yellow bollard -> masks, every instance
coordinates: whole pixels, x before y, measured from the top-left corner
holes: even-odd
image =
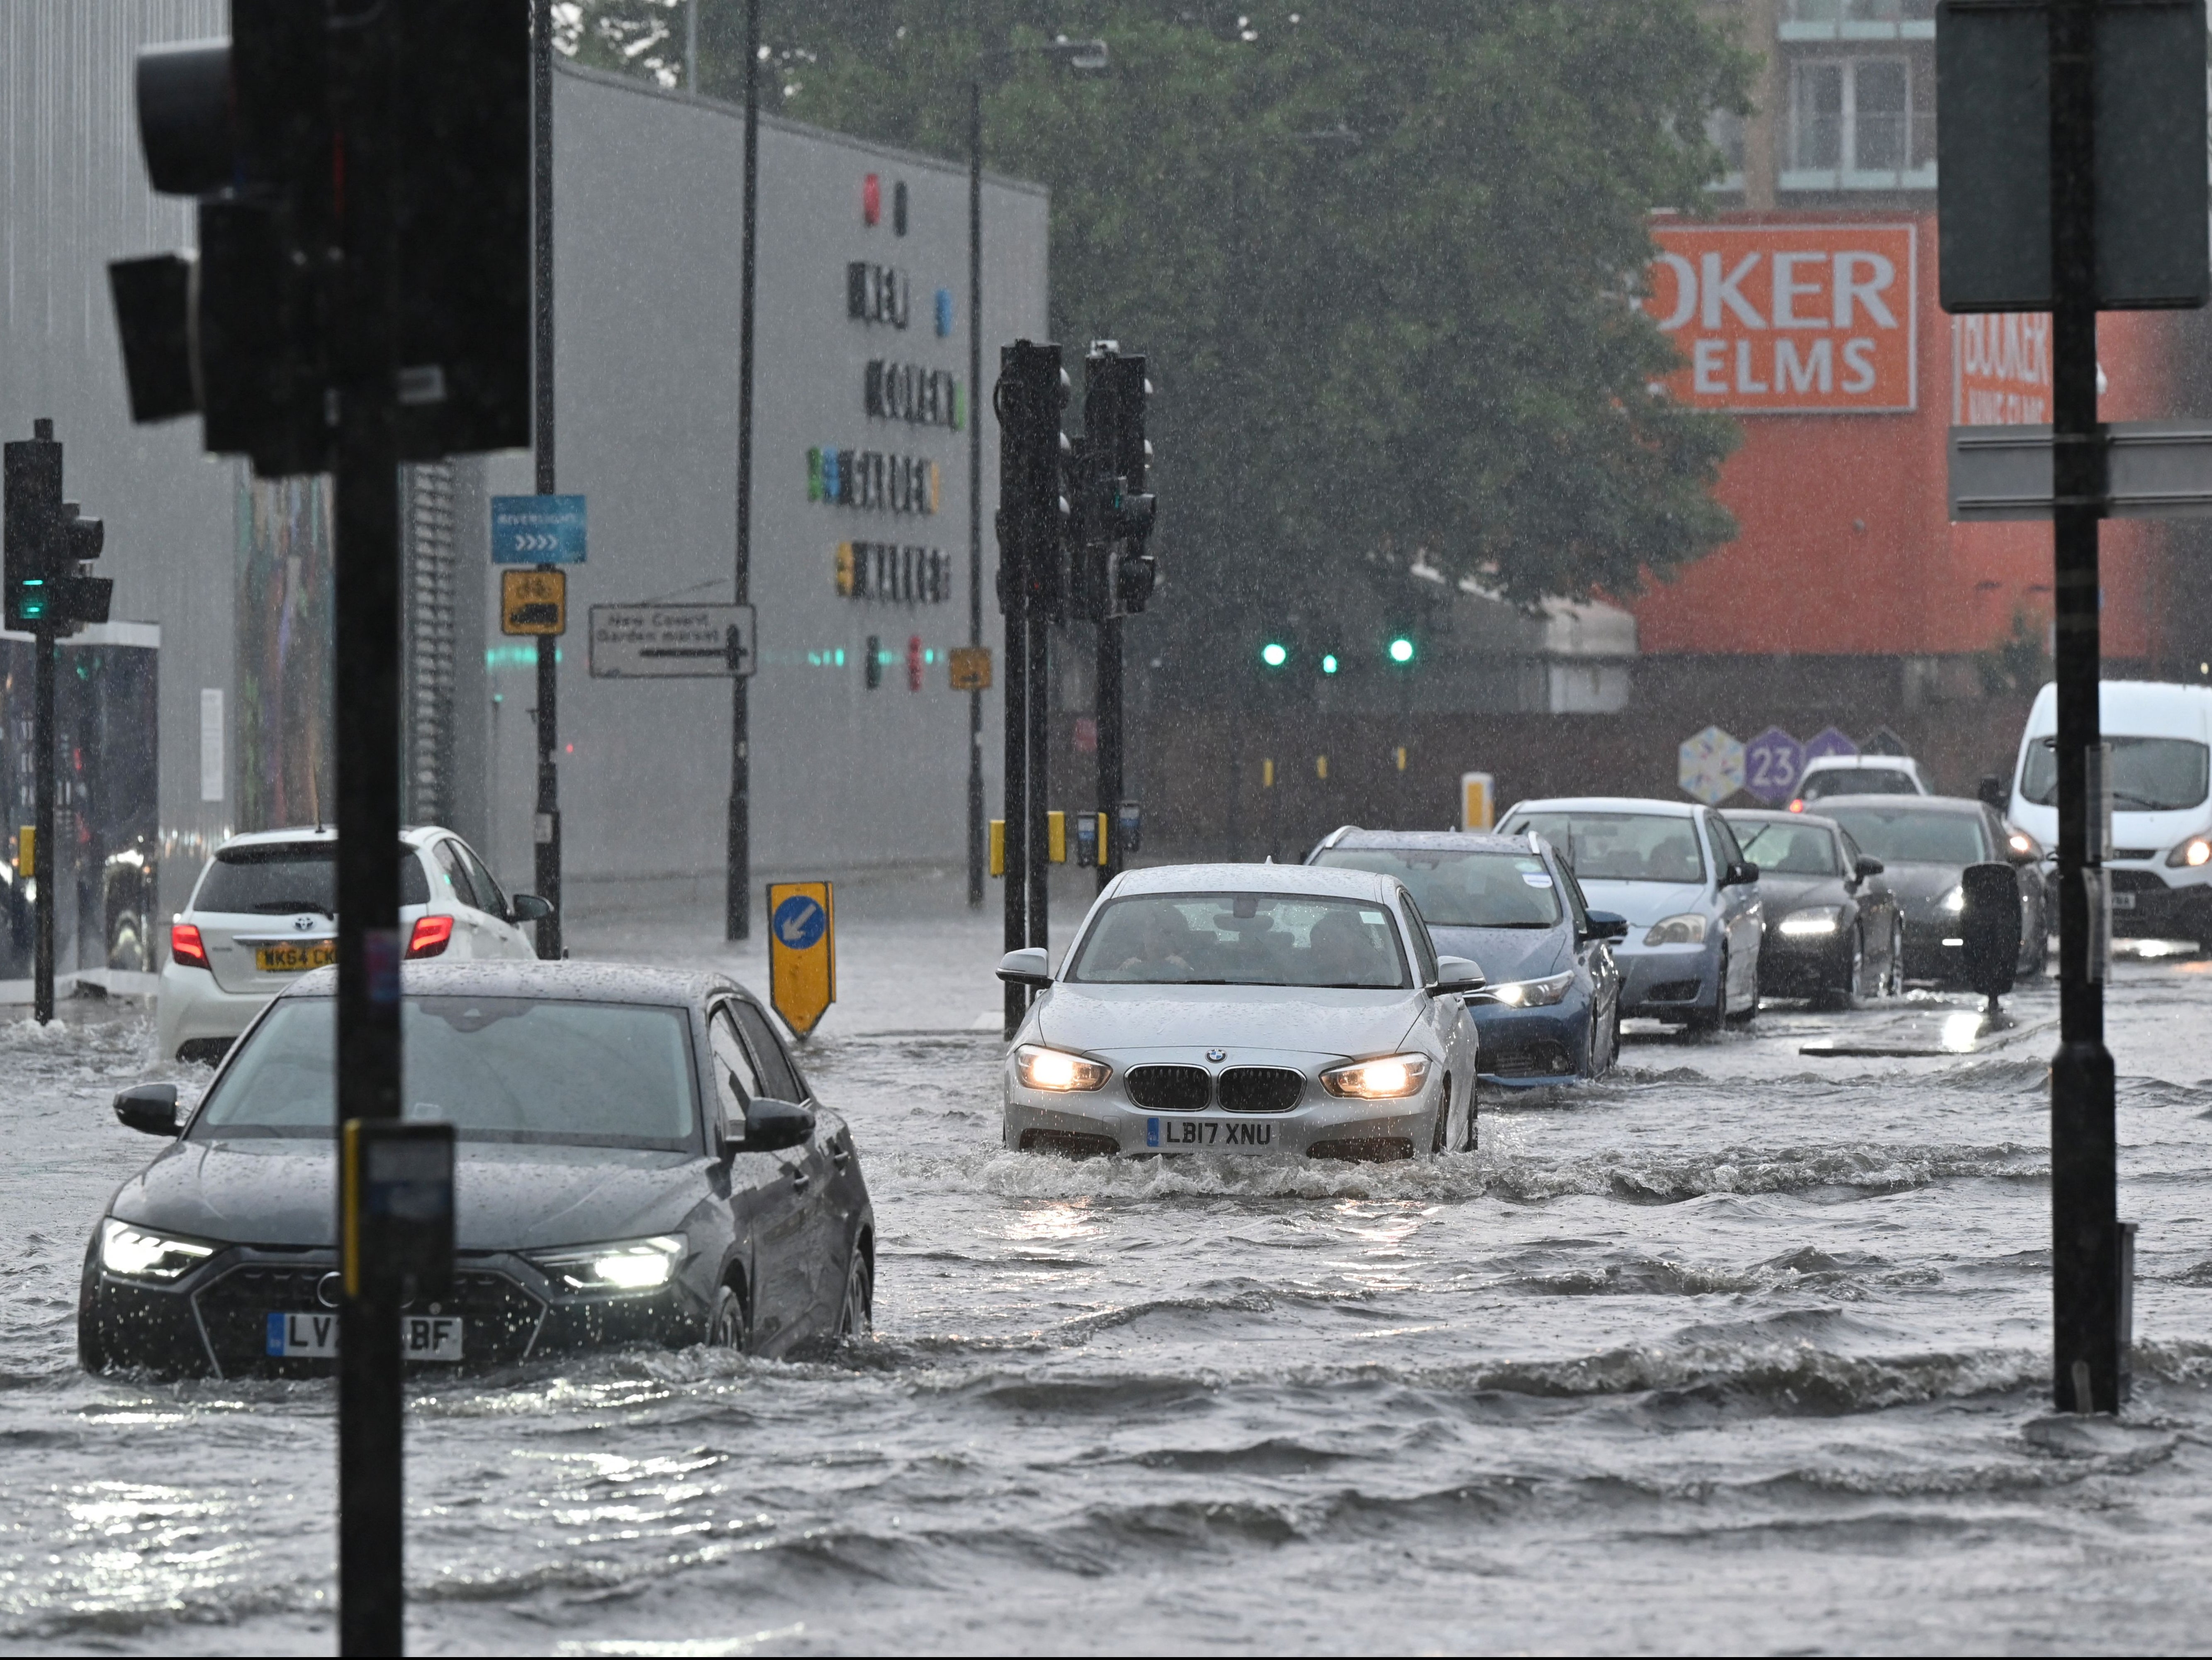
[[[1328,775],[1328,757],[1325,755],[1320,755],[1316,758],[1316,772],[1318,779],[1326,781]]]
[[[993,819],[988,822],[988,873],[993,878],[1003,878],[1005,874],[1006,823],[1004,819]]]
[[[1406,771],[1407,763],[1407,751],[1405,745],[1397,746],[1395,753],[1396,769],[1401,772]]]
[[[1271,758],[1263,760],[1262,767],[1263,774],[1262,779],[1263,788],[1273,788],[1274,782],[1274,762]]]
[[[1048,811],[1047,857],[1049,863],[1060,864],[1066,863],[1066,814],[1060,811]]]

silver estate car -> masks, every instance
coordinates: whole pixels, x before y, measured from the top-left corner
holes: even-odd
[[[1368,872],[1267,865],[1203,865],[1147,868],[1118,876],[1093,903],[1056,976],[1041,947],[1007,954],[1000,977],[1039,988],[1004,1063],[1004,1140],[1008,1148],[1076,1155],[1210,1152],[1363,1159],[1399,1158],[1473,1146],[1477,1037],[1462,996],[1483,983],[1476,964],[1437,955],[1410,894],[1395,879]]]
[[[1519,802],[1499,825],[1507,835],[1535,832],[1565,856],[1590,904],[1626,917],[1631,928],[1612,950],[1623,976],[1620,1013],[1684,1024],[1692,1031],[1713,1031],[1729,1018],[1747,1018],[1758,1011],[1764,919],[1757,866],[1747,860],[1732,830],[1716,811],[1696,802],[1626,798],[1560,798]]]

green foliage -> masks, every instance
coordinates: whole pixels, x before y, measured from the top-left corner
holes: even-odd
[[[964,154],[969,76],[983,72],[987,164],[1053,190],[1053,326],[1074,358],[1099,334],[1151,355],[1164,612],[1216,639],[1237,638],[1255,607],[1326,615],[1351,587],[1390,584],[1414,560],[1527,605],[1551,595],[1630,594],[1730,538],[1735,526],[1709,493],[1737,433],[1727,418],[1674,405],[1651,391],[1675,366],[1673,348],[1637,307],[1655,207],[1696,211],[1719,160],[1702,136],[1709,110],[1744,106],[1749,61],[1686,0],[1472,0],[1419,8],[1381,0],[1299,0],[1230,9],[1160,0],[1098,0],[1079,9],[1034,0],[766,0],[764,104],[797,119],[943,155]],[[701,0],[702,90],[742,96],[743,0]],[[1057,34],[1107,40],[1111,69],[1078,76],[1037,49]],[[681,46],[683,15],[653,0],[603,0],[593,15],[660,14]]]

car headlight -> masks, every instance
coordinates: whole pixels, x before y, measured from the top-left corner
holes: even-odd
[[[1825,936],[1835,933],[1841,925],[1842,907],[1834,905],[1802,908],[1787,915],[1779,924],[1779,933],[1784,936],[1797,937]]]
[[[1704,915],[1685,913],[1662,919],[1653,926],[1644,937],[1644,944],[1648,946],[1704,943],[1708,933],[1709,921]]]
[[[100,1262],[106,1271],[121,1277],[166,1282],[179,1279],[212,1255],[216,1246],[144,1230],[111,1218],[102,1221]]]
[[[568,1291],[641,1292],[656,1289],[670,1282],[688,1250],[686,1240],[678,1236],[658,1236],[642,1239],[613,1242],[529,1254],[529,1260]]]
[[[1427,1056],[1406,1054],[1340,1066],[1323,1071],[1319,1077],[1323,1088],[1333,1095],[1364,1099],[1393,1099],[1413,1096],[1423,1088],[1431,1066]]]
[[[1945,893],[1939,901],[1939,907],[1942,911],[1953,915],[1962,914],[1965,908],[1966,901],[1962,885],[1957,885]]]
[[[2173,849],[2164,862],[2170,867],[2201,867],[2212,861],[2212,838],[2200,836],[2191,838]]]
[[[1036,1045],[1024,1044],[1018,1047],[1015,1055],[1018,1075],[1025,1086],[1042,1091],[1058,1092],[1096,1091],[1106,1082],[1112,1070],[1106,1064],[1089,1058]]]
[[[1468,994],[1469,1002],[1493,1002],[1516,1008],[1555,1005],[1562,1000],[1575,982],[1572,970],[1552,976],[1490,985]]]

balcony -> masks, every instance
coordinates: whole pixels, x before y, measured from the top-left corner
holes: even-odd
[[[1787,0],[1777,31],[1784,44],[1933,40],[1935,34],[1935,0]]]

